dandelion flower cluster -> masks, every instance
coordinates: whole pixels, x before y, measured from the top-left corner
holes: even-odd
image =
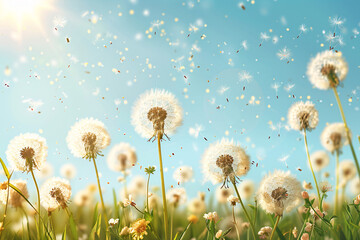
[[[174,95],[164,90],[156,89],[151,89],[140,96],[133,108],[132,114],[131,118],[132,118],[131,122],[135,128],[136,132],[145,138],[152,139],[152,138],[156,139],[159,134],[161,140],[164,135],[171,134],[175,133],[177,127],[179,127],[182,123],[182,117],[183,113],[178,101]]]
[[[328,50],[317,54],[316,57],[311,60],[308,66],[307,74],[310,81],[313,85],[315,87],[322,90],[326,90],[339,85],[339,83],[345,79],[348,72],[348,66],[346,62],[343,58],[340,53],[333,52]]]
[[[223,186],[226,186],[226,183],[230,181],[236,184],[236,180],[238,177],[246,175],[250,168],[250,162],[249,157],[241,146],[232,140],[222,139],[221,141],[211,144],[207,149],[203,155],[202,160],[202,166],[205,177],[205,179],[210,181],[214,184],[218,183],[223,182]]]
[[[266,227],[262,227],[258,233],[260,239],[268,239],[266,238],[270,237],[271,231],[272,233],[272,228],[268,226],[264,226]]]
[[[301,131],[304,130],[311,130],[315,128],[318,124],[319,121],[318,112],[316,109],[314,104],[308,101],[304,103],[304,102],[300,101],[293,104],[290,108],[288,112],[288,122],[290,126],[292,129]]]
[[[204,215],[203,217],[207,220],[212,221],[216,222],[215,223],[219,221],[219,217],[217,213],[218,212],[211,212],[204,214]]]
[[[105,149],[109,145],[111,140],[109,134],[106,129],[104,124],[100,121],[92,118],[85,118],[75,123],[71,128],[66,138],[68,146],[72,154],[76,157],[90,159],[94,158],[101,153],[101,150]]]
[[[184,183],[190,181],[192,179],[193,175],[193,171],[192,167],[186,166],[182,166],[178,168],[177,168],[174,173],[173,177],[176,181],[180,183]]]
[[[7,149],[6,154],[7,159],[15,170],[26,172],[32,171],[34,169],[39,169],[40,171],[46,160],[47,154],[47,149],[46,140],[42,137],[37,134],[31,133],[27,133],[14,137],[10,142]]]
[[[311,154],[310,158],[313,168],[314,171],[316,172],[320,171],[328,165],[330,160],[328,155],[327,152],[323,151],[317,151],[312,154]]]
[[[333,153],[335,151],[340,151],[344,145],[345,145],[349,144],[347,136],[345,127],[343,123],[334,123],[325,127],[320,137],[321,143],[325,149]]]
[[[51,212],[55,210],[59,207],[66,208],[70,199],[71,195],[71,187],[68,181],[64,179],[54,177],[46,181],[42,186],[40,191],[41,199],[41,205],[49,212]]]
[[[21,207],[24,201],[25,201],[21,195],[17,192],[11,188],[9,190],[9,204],[14,207]],[[14,185],[14,186],[20,190],[23,195],[27,198],[29,198],[29,195],[27,187],[27,182],[23,180],[14,180],[10,182]],[[5,206],[7,199],[8,189],[8,185],[7,181],[2,183],[1,182],[0,193],[0,202],[4,204]]]
[[[131,168],[133,166],[134,166],[137,161],[137,157],[135,149],[129,144],[127,143],[119,143],[112,147],[109,152],[107,158],[107,163],[110,169],[114,171],[124,171]]]
[[[146,230],[147,230],[147,227],[150,222],[151,221],[147,221],[144,219],[139,219],[137,220],[131,224],[130,230],[130,234],[132,234],[134,240],[144,239],[143,238],[145,237],[143,236],[148,234]]]
[[[262,181],[259,188],[258,197],[259,203],[264,210],[269,213],[275,214],[282,217],[284,210],[288,212],[301,203],[302,199],[301,193],[302,189],[301,184],[297,179],[290,174],[290,172],[286,172],[275,170],[272,174],[268,174]]]

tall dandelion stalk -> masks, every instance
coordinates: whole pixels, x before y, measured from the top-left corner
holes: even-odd
[[[339,183],[339,152],[337,149],[335,156],[336,154],[336,166],[335,170],[336,178],[335,197],[334,216],[335,215],[339,214],[338,213],[338,199]]]
[[[321,197],[320,192],[318,184],[313,168],[312,163],[309,152],[307,138],[307,131],[311,131],[311,130],[315,129],[319,121],[318,112],[315,107],[313,103],[308,101],[306,102],[297,102],[292,105],[289,109],[288,114],[288,121],[291,128],[298,131],[303,131],[304,138],[304,142],[307,156],[308,162],[315,184],[319,201],[320,203]],[[322,205],[318,207],[322,210]]]
[[[38,207],[37,211],[38,215],[38,225],[37,223],[38,231],[38,235],[41,236],[41,206],[40,193],[38,185],[35,177],[34,170],[40,170],[44,164],[46,160],[47,154],[47,149],[46,140],[42,137],[37,134],[30,133],[26,133],[15,137],[10,142],[6,153],[7,157],[14,169],[20,171],[24,172],[31,173],[36,189],[37,193]]]
[[[100,151],[104,149],[110,144],[111,139],[104,125],[101,121],[95,119],[89,118],[79,120],[76,124],[72,127],[68,134],[67,139],[68,146],[74,156],[83,158],[93,162],[94,167],[96,175],[98,188],[105,222],[108,227],[108,219],[107,215],[100,182],[100,179],[96,163],[97,156],[103,156]]]
[[[163,205],[164,215],[164,239],[168,239],[169,235],[169,227],[167,205],[166,200],[165,183],[163,169],[163,163],[161,151],[161,142],[166,136],[166,139],[170,140],[167,134],[173,134],[182,122],[182,110],[177,100],[174,95],[164,90],[154,89],[148,91],[141,95],[133,107],[132,118],[132,123],[136,131],[143,137],[148,139],[148,141],[153,141],[157,140],[159,161]]]
[[[341,82],[346,78],[348,71],[348,65],[340,52],[326,51],[317,54],[311,61],[308,66],[307,74],[310,81],[316,88],[324,90],[332,89],[334,93],[345,128],[346,136],[349,145],[351,150],[357,171],[360,177],[360,168],[356,154],[353,146],[351,137],[351,133],[346,120],[344,112],[337,90],[337,88]]]

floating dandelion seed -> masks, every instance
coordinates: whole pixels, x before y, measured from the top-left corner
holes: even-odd
[[[65,18],[61,17],[55,17],[53,20],[54,29],[55,28],[64,28],[67,22],[67,20]]]
[[[218,91],[219,94],[222,95],[231,88],[229,87],[223,86],[219,88]]]
[[[271,85],[271,89],[272,87],[275,91],[276,93],[276,97],[278,94],[278,90],[280,87],[281,86],[277,83],[275,83]]]
[[[267,212],[271,214],[275,214],[282,217],[284,211],[290,212],[294,208],[301,203],[302,199],[301,195],[302,189],[301,183],[294,177],[289,172],[285,172],[276,170],[271,174],[270,172],[261,182],[260,187],[258,193],[258,200],[261,207]]]
[[[305,24],[301,24],[299,28],[299,30],[302,32],[300,33],[304,33],[308,30],[307,29]]]
[[[289,49],[286,47],[284,47],[284,48],[278,51],[277,55],[280,59],[281,60],[287,60],[291,57],[291,53]]]
[[[141,136],[150,140],[154,138],[154,140],[159,136],[161,140],[164,134],[167,138],[167,134],[171,134],[175,133],[176,128],[182,124],[182,109],[174,95],[164,90],[157,89],[153,90],[153,89],[146,92],[140,96],[138,100],[135,104],[133,108],[132,117],[132,123],[136,130]]]
[[[242,46],[244,50],[248,50],[248,44],[246,40],[245,40],[243,41],[242,42]]]
[[[284,85],[284,90],[288,92],[290,92],[295,86],[295,84],[292,84],[288,83],[285,87]]]
[[[198,138],[198,137],[200,133],[200,132],[204,130],[204,127],[201,125],[197,124],[196,123],[194,127],[190,127],[189,130],[189,134],[194,137],[197,138]]]
[[[223,186],[227,186],[227,182],[237,183],[238,177],[246,175],[250,169],[250,165],[249,156],[245,152],[240,146],[232,140],[224,139],[224,137],[221,141],[211,144],[206,150],[202,158],[202,166],[205,179],[210,181],[214,184],[222,182]]]
[[[63,208],[63,209],[67,207],[69,201],[71,196],[71,187],[68,181],[64,179],[56,178],[51,178],[45,182],[41,188],[41,204],[49,213],[55,210],[59,207]]]
[[[261,46],[264,41],[268,41],[270,38],[270,37],[267,33],[263,32],[261,33],[260,34],[261,43],[259,44],[259,48]]]
[[[345,21],[346,20],[340,17],[335,16],[335,17],[329,19],[330,24],[335,27],[341,27],[344,23]]]
[[[121,143],[114,145],[110,150],[107,157],[107,159],[108,166],[111,170],[115,171],[122,172],[128,169],[129,169],[135,165],[137,161],[137,157],[135,149],[129,144],[127,143]]]
[[[153,20],[155,21],[151,22],[151,27],[154,28],[159,28],[161,24],[160,20]]]
[[[253,77],[254,76],[250,75],[250,73],[246,71],[243,71],[239,73],[239,78],[241,82],[245,81],[249,83],[250,82],[252,81]]]

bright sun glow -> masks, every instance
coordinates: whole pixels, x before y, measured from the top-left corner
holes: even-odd
[[[24,26],[29,21],[36,24],[36,25],[40,26],[40,22],[41,14],[46,10],[51,8],[49,4],[52,0],[0,0],[0,20],[3,21],[5,20],[8,23],[14,23],[20,32]]]

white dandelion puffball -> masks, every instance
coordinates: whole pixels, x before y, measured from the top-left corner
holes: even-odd
[[[174,95],[164,90],[156,89],[152,89],[149,91],[147,91],[139,97],[133,108],[131,118],[131,122],[134,127],[136,132],[143,137],[148,139],[154,137],[156,138],[159,133],[162,139],[163,134],[170,135],[175,133],[177,127],[179,127],[182,123],[183,111]]]
[[[345,127],[343,123],[334,123],[325,127],[320,137],[321,143],[325,149],[331,152],[337,151],[342,149],[343,146],[349,144],[347,136]]]
[[[326,151],[317,151],[313,153],[312,153],[310,157],[310,158],[312,165],[314,171],[316,172],[320,171],[327,166],[328,166],[330,159]]]
[[[184,183],[190,181],[192,179],[193,175],[193,171],[192,167],[186,166],[182,166],[178,168],[174,171],[173,177],[176,181],[180,183]]]
[[[202,214],[206,211],[206,206],[205,202],[198,198],[194,198],[189,202],[187,206],[188,210],[190,213],[198,216]]]
[[[70,164],[65,164],[61,167],[60,172],[61,176],[70,180],[71,179],[72,179],[76,176],[77,170],[76,172],[76,167],[72,164],[68,163]]]
[[[26,133],[15,137],[10,142],[7,149],[6,154],[7,159],[15,170],[26,172],[36,169],[41,170],[42,167],[46,160],[47,154],[47,147],[45,138],[42,137],[37,134],[31,133]]]
[[[355,177],[357,174],[356,168],[352,160],[344,160],[340,162],[339,167],[338,169],[340,178],[342,182],[346,183]]]
[[[219,187],[218,187],[215,192],[216,198],[219,203],[226,203],[229,196],[231,196],[233,192],[231,188]]]
[[[360,192],[360,181],[359,177],[357,177],[353,179],[350,183],[350,188],[351,192],[355,195],[358,195]]]
[[[142,176],[138,175],[139,176],[135,176],[131,181],[129,185],[129,187],[128,191],[131,190],[131,194],[135,195],[133,196],[142,195],[146,195],[146,187],[147,183],[146,179]]]
[[[25,201],[23,197],[17,192],[11,188],[9,190],[9,197],[8,202],[11,206],[16,207],[21,207],[23,202]],[[11,183],[12,184],[21,191],[22,194],[27,198],[29,198],[29,195],[27,187],[27,182],[23,180],[12,180]],[[0,195],[0,202],[5,205],[6,204],[8,191],[7,187],[7,181],[1,184]]]
[[[100,121],[92,118],[86,118],[80,120],[73,125],[70,130],[67,136],[66,140],[69,148],[72,154],[76,157],[83,158],[90,154],[96,157],[99,152],[104,149],[109,145],[111,140],[109,134],[106,129],[104,124]]]
[[[232,181],[238,177],[246,175],[250,168],[250,162],[249,157],[241,146],[232,140],[225,139],[223,138],[222,140],[212,144],[206,149],[204,153],[201,161],[204,175],[205,175],[205,180],[211,181],[214,185],[221,182],[225,182],[228,180]]]
[[[336,87],[339,83],[345,79],[348,72],[348,66],[346,62],[341,55],[341,53],[338,53],[328,50],[317,54],[316,57],[311,60],[308,66],[307,73],[309,79],[313,86],[319,89],[324,90],[330,89],[332,87]]]
[[[124,171],[131,168],[133,166],[134,166],[137,161],[137,157],[135,149],[130,144],[121,142],[123,143],[121,143],[117,144],[111,148],[108,154],[107,158],[107,162],[108,166],[111,170],[119,172]]]
[[[172,188],[167,192],[166,196],[170,204],[172,204],[176,207],[185,203],[187,199],[186,191],[185,188]]]
[[[269,213],[274,214],[281,216],[283,215],[284,210],[288,212],[290,211],[302,202],[302,194],[301,196],[302,188],[301,183],[297,179],[291,175],[289,171],[285,172],[277,170],[275,170],[272,174],[270,173],[262,179],[258,193],[258,200],[260,205],[265,211]]]
[[[71,196],[71,187],[68,181],[64,179],[53,177],[55,178],[48,179],[42,186],[40,192],[41,205],[49,212],[53,211],[59,207],[66,208]]]
[[[88,189],[84,189],[77,192],[74,198],[74,202],[77,206],[81,207],[85,206],[89,206],[93,203],[94,199],[94,193]]]
[[[239,188],[240,196],[241,196],[247,200],[250,200],[253,195],[255,190],[255,186],[253,181],[249,180],[245,180],[240,183]]]
[[[53,166],[49,163],[48,162],[44,162],[44,163],[41,168],[39,172],[38,170],[35,175],[41,179],[45,179],[50,177],[53,176],[54,170]]]
[[[308,101],[304,103],[304,102],[300,101],[293,104],[290,108],[288,112],[288,122],[290,126],[292,129],[301,131],[304,130],[311,130],[315,128],[318,124],[319,120],[318,112],[316,109],[314,104]]]

